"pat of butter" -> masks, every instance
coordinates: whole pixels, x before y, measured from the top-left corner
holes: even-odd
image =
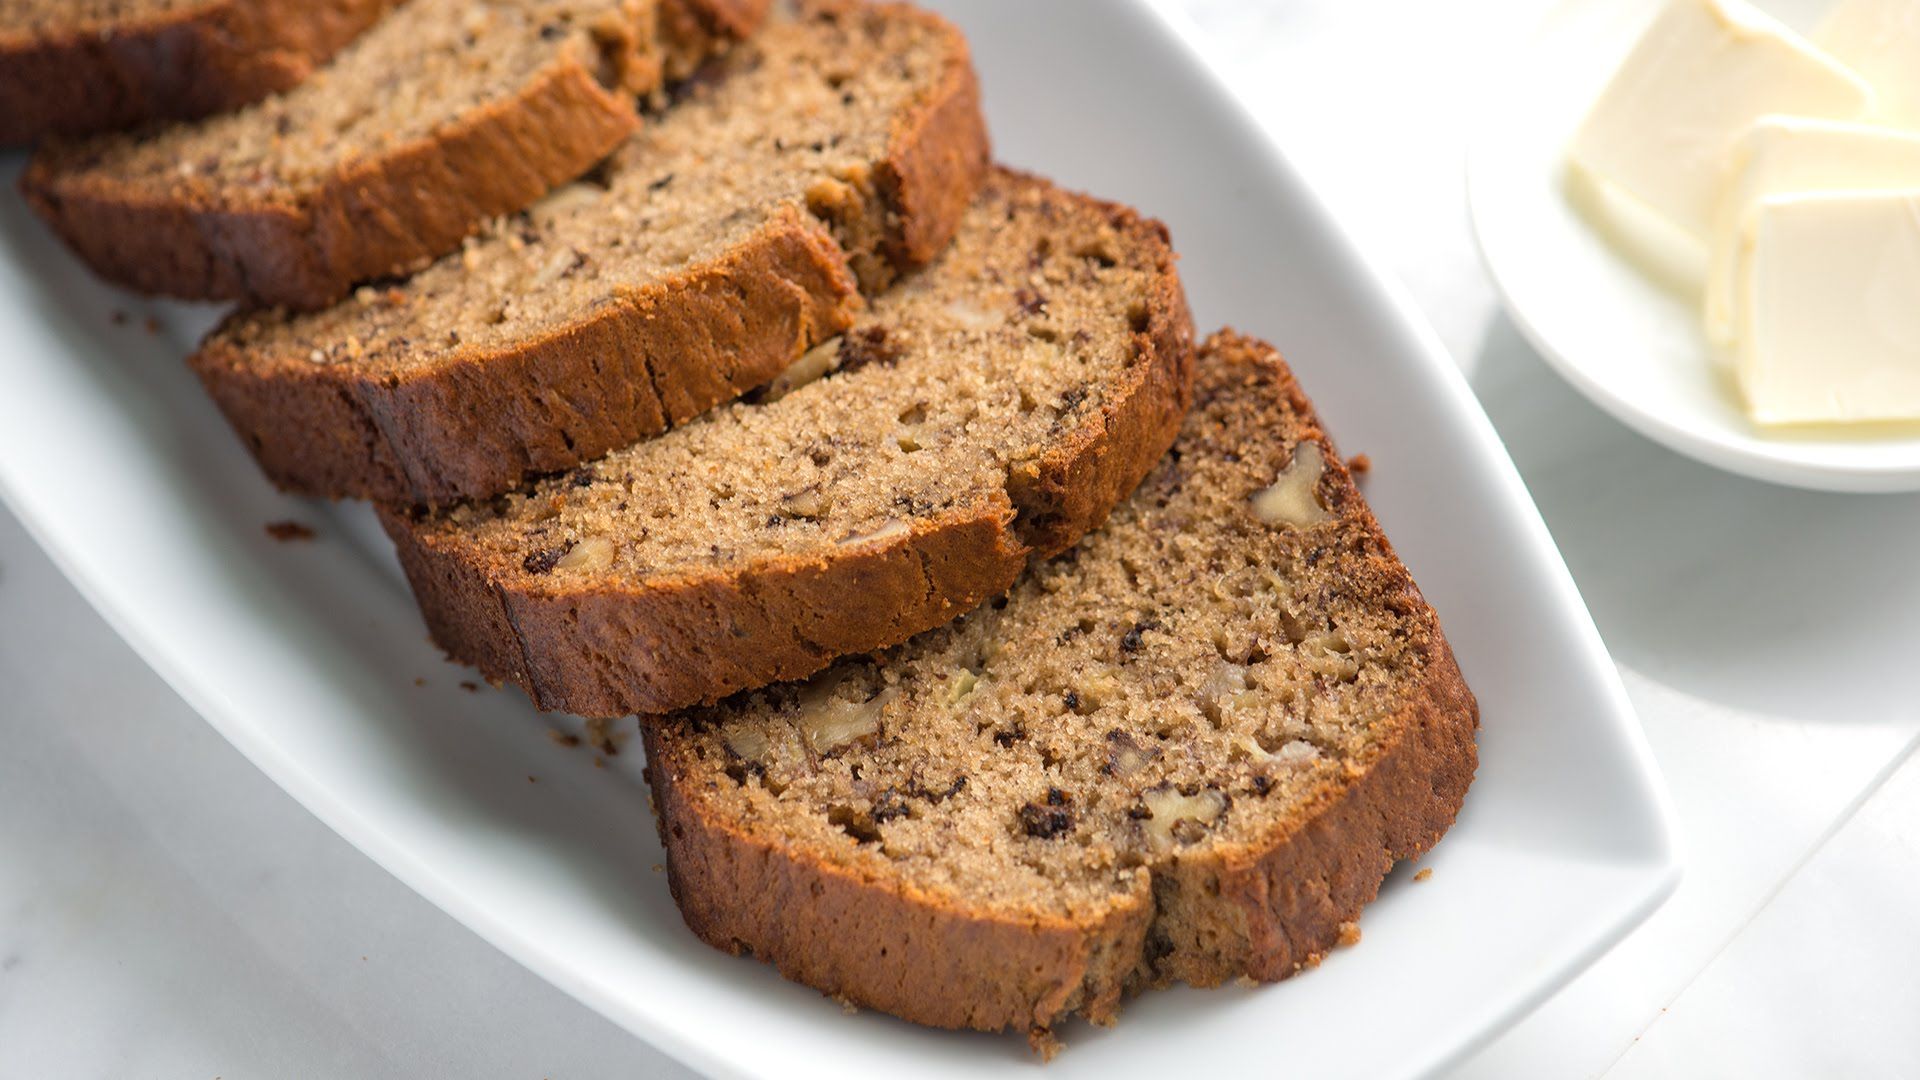
[[[1862,119],[1874,105],[1868,85],[1776,21],[1741,0],[1672,0],[1642,37],[1577,133],[1570,154],[1575,166],[1622,189],[1704,243],[1710,235],[1716,203],[1724,183],[1726,158],[1736,138],[1763,115],[1782,113],[1841,120]]]
[[[1753,420],[1766,424],[1920,419],[1920,187],[1905,190],[1784,195],[1760,200],[1743,229],[1749,246],[1741,276],[1738,378]]]
[[[1909,127],[1920,127],[1920,4],[1910,0],[1840,0],[1814,34],[1816,43],[1872,85],[1879,100],[1878,117],[1888,123]]]
[[[1744,222],[1761,200],[1774,196],[1829,191],[1852,191],[1920,188],[1920,134],[1856,124],[1785,117],[1765,117],[1738,142],[1732,158],[1734,173],[1716,212],[1705,298],[1705,320],[1709,337],[1718,345],[1732,344],[1736,328],[1735,301]]]

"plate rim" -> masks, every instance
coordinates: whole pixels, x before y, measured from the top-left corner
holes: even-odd
[[[1627,937],[1673,896],[1683,879],[1685,862],[1673,801],[1619,673],[1566,563],[1522,477],[1461,368],[1400,280],[1382,269],[1339,218],[1207,57],[1198,27],[1187,14],[1155,0],[1130,0],[1134,8],[1145,11],[1173,41],[1187,63],[1201,73],[1217,108],[1228,113],[1271,168],[1289,176],[1309,212],[1377,293],[1393,317],[1414,339],[1427,365],[1457,398],[1461,398],[1477,429],[1496,444],[1501,480],[1517,488],[1519,504],[1525,508],[1525,528],[1552,553],[1556,583],[1567,592],[1580,626],[1584,659],[1604,667],[1612,717],[1645,785],[1656,829],[1658,850],[1652,862],[1648,886],[1641,899],[1617,916],[1612,932],[1596,935],[1577,955],[1498,1010],[1497,1018],[1459,1039],[1423,1072],[1435,1077],[1470,1057],[1545,1003]]]
[[[1493,148],[1513,145],[1512,106],[1497,105],[1486,109],[1470,128],[1464,161],[1467,210],[1475,251],[1508,317],[1532,349],[1567,383],[1605,413],[1642,436],[1704,464],[1754,480],[1808,490],[1845,493],[1898,493],[1920,490],[1920,454],[1908,464],[1869,462],[1854,466],[1808,458],[1792,452],[1801,442],[1753,438],[1753,445],[1732,441],[1733,430],[1719,425],[1699,430],[1647,409],[1567,357],[1517,299],[1511,283],[1516,270],[1489,239],[1489,221],[1499,220],[1487,190],[1494,182],[1490,160],[1499,156]],[[1504,70],[1521,74],[1531,70],[1529,59],[1558,24],[1575,13],[1600,6],[1599,0],[1561,0],[1527,31]],[[1596,239],[1611,259],[1638,273],[1624,256]],[[1702,353],[1701,364],[1712,364],[1712,358]],[[1655,0],[1639,0],[1650,9]],[[1525,80],[1509,78],[1508,86]]]

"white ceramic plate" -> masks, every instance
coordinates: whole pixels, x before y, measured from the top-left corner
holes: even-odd
[[[1400,1077],[1432,1073],[1532,1007],[1651,912],[1678,876],[1665,803],[1615,672],[1527,493],[1460,375],[1406,305],[1367,270],[1290,170],[1196,60],[1181,32],[1141,3],[958,0],[945,5],[972,35],[1002,157],[1162,214],[1171,224],[1200,324],[1231,322],[1283,345],[1347,449],[1374,457],[1368,495],[1442,617],[1484,711],[1481,773],[1457,827],[1429,859],[1430,882],[1397,872],[1363,922],[1365,943],[1278,987],[1149,994],[1111,1031],[1074,1025],[1049,1077],[1187,1075],[1208,1071]],[[579,999],[693,1065],[719,1074],[976,1076],[1030,1060],[1022,1038],[929,1032],[874,1014],[855,1015],[753,962],[712,952],[685,931],[669,898],[634,748],[600,770],[586,750],[557,747],[520,694],[459,688],[473,674],[446,664],[431,646],[365,511],[290,500],[269,490],[179,361],[211,313],[143,303],[95,284],[9,196],[0,197],[0,489],[77,586],[180,693],[290,794],[414,889]],[[274,543],[262,524],[291,517],[319,527],[314,543]]]
[[[1482,254],[1517,326],[1554,368],[1597,405],[1646,436],[1708,464],[1762,480],[1822,490],[1872,492],[1920,490],[1920,424],[1765,428],[1748,421],[1730,382],[1716,369],[1695,298],[1658,282],[1603,237],[1569,194],[1564,159],[1566,144],[1605,84],[1664,0],[1574,0],[1554,10],[1497,85],[1507,88],[1479,127],[1468,157],[1469,203]],[[1773,0],[1760,6],[1804,28],[1824,5],[1820,0]]]

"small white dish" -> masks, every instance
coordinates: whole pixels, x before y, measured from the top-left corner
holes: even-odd
[[[1110,1031],[1072,1025],[1048,1078],[1230,1074],[1395,1077],[1431,1076],[1542,1001],[1636,925],[1673,889],[1678,872],[1665,797],[1614,668],[1516,471],[1455,366],[1405,302],[1368,269],[1292,171],[1204,67],[1180,30],[1142,0],[954,0],[940,4],[971,36],[1001,157],[1164,216],[1173,232],[1199,324],[1230,322],[1281,344],[1344,446],[1374,459],[1366,493],[1443,620],[1482,709],[1481,770],[1456,828],[1425,861],[1430,882],[1400,869],[1362,920],[1364,943],[1279,986],[1148,994]],[[476,686],[429,645],[387,546],[364,508],[297,501],[271,491],[180,361],[213,312],[145,303],[92,281],[11,195],[0,199],[0,492],[78,587],[165,679],[281,787],[384,867],[521,962],[645,1039],[705,1071],[738,1076],[989,1076],[1032,1061],[1022,1038],[924,1031],[873,1013],[854,1016],[756,962],[711,951],[685,930],[668,894],[634,742],[604,770],[587,750],[556,747],[522,695]],[[311,542],[275,543],[262,526],[286,518],[318,526]],[[18,159],[0,168],[0,187],[11,188]]]
[[[1549,364],[1598,406],[1649,438],[1711,465],[1762,480],[1805,488],[1852,492],[1920,491],[1920,423],[1765,428],[1747,419],[1732,383],[1717,363],[1703,327],[1700,300],[1659,280],[1603,234],[1569,182],[1565,150],[1582,118],[1664,0],[1569,0],[1550,14],[1495,85],[1506,88],[1477,129],[1468,157],[1469,204],[1481,253],[1517,327]],[[1803,28],[1821,5],[1802,0],[1761,5]]]

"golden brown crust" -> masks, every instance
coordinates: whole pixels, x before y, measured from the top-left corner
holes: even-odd
[[[216,334],[190,362],[276,485],[299,494],[431,505],[500,493],[532,474],[562,470],[671,427],[770,380],[800,352],[846,329],[860,304],[851,255],[817,221],[797,212],[782,215],[743,246],[718,260],[624,296],[570,327],[494,352],[461,354],[444,363],[395,377],[344,366],[315,366],[296,356],[265,364]],[[908,114],[895,121],[884,160],[876,164],[881,202],[875,215],[893,271],[919,266],[945,247],[986,176],[990,154],[974,74],[963,39],[948,27],[952,48],[940,78]]]
[[[959,910],[898,880],[868,877],[833,863],[799,860],[743,827],[706,811],[691,770],[682,770],[650,726],[644,726],[651,781],[672,892],[688,925],[704,941],[729,953],[751,953],[776,965],[784,976],[835,996],[921,1024],[947,1028],[1046,1030],[1058,1017],[1077,1012],[1102,1022],[1114,1018],[1146,939],[1154,908],[1145,876],[1108,919],[1093,927],[1055,920],[1008,921]]]
[[[1114,219],[1121,232],[1147,231],[1165,254],[1159,274],[1141,310],[1134,334],[1133,364],[1113,405],[1092,423],[1083,426],[1041,458],[1011,470],[1009,494],[1019,512],[1022,537],[1039,559],[1063,552],[1105,519],[1110,510],[1128,495],[1172,443],[1190,404],[1193,379],[1193,324],[1185,293],[1175,268],[1170,238],[1164,224],[1115,206]]]
[[[724,950],[752,953],[799,981],[847,1001],[936,1027],[1027,1030],[1044,1049],[1054,1026],[1072,1014],[1108,1023],[1126,992],[1176,981],[1212,986],[1243,975],[1272,982],[1311,966],[1342,941],[1395,862],[1426,852],[1453,822],[1475,770],[1478,710],[1434,616],[1392,552],[1293,380],[1269,348],[1226,332],[1208,347],[1256,351],[1280,369],[1306,436],[1322,442],[1335,490],[1330,501],[1376,537],[1374,601],[1407,612],[1424,664],[1370,754],[1308,796],[1297,813],[1256,842],[1172,859],[1140,874],[1125,900],[1081,921],[1014,923],[917,890],[895,877],[870,876],[776,838],[764,823],[731,819],[705,789],[715,772],[692,754],[692,741],[666,738],[662,720],[644,723],[652,789],[675,898],[696,935]]]
[[[980,104],[977,77],[966,40],[956,30],[952,32],[953,44],[935,91],[897,121],[889,138],[889,156],[874,170],[884,209],[898,217],[898,226],[887,235],[886,252],[894,266],[908,268],[925,264],[947,246],[990,168],[989,138]]]
[[[667,80],[677,80],[691,74],[705,58],[713,54],[721,43],[743,40],[755,32],[768,15],[773,0],[676,0],[661,6],[659,36]]]
[[[659,432],[773,378],[801,350],[846,328],[860,300],[844,254],[818,223],[794,213],[777,219],[735,251],[691,271],[628,293],[576,323],[501,351],[463,354],[445,363],[390,377],[289,356],[266,364],[217,335],[190,362],[273,482],[290,492],[406,503],[440,503],[507,490],[531,473],[561,470]]]
[[[479,668],[490,679],[520,683],[540,708],[604,717],[675,709],[822,668],[836,656],[880,647],[951,619],[973,603],[1010,585],[1025,564],[1026,551],[1011,535],[1011,509],[1003,506],[918,523],[910,537],[829,560],[780,559],[738,574],[693,576],[659,582],[651,588],[544,592],[496,584],[465,550],[435,545],[435,534],[412,526],[405,512],[382,508],[381,518],[394,542],[434,640],[452,656]]]
[[[1155,966],[1151,982],[1212,986],[1243,975],[1272,982],[1318,963],[1376,894],[1395,861],[1416,857],[1433,846],[1453,822],[1473,777],[1477,761],[1478,708],[1433,612],[1397,556],[1290,369],[1265,343],[1223,329],[1205,347],[1278,367],[1299,437],[1321,443],[1334,491],[1330,501],[1372,538],[1366,571],[1353,575],[1352,587],[1365,590],[1372,604],[1408,615],[1408,632],[1424,658],[1418,684],[1407,689],[1403,711],[1385,724],[1371,757],[1355,763],[1348,781],[1323,787],[1289,826],[1256,849],[1217,851],[1212,859],[1183,860],[1172,867],[1173,882],[1161,881],[1162,895],[1211,898],[1204,908],[1172,921],[1184,935]]]
[[[692,576],[634,586],[559,587],[521,578],[503,585],[473,552],[390,506],[381,512],[434,638],[454,658],[476,665],[489,679],[520,683],[539,707],[593,716],[665,712],[820,670],[836,657],[886,647],[944,622],[1010,586],[1033,555],[1066,547],[1097,525],[1174,440],[1190,396],[1192,364],[1190,321],[1163,227],[1120,207],[1102,204],[1120,228],[1161,253],[1123,381],[1107,390],[1104,405],[1061,438],[1035,468],[1010,474],[1006,493],[913,523],[908,535],[869,550],[773,560],[732,575]]]
[[[1393,740],[1354,785],[1330,792],[1297,829],[1237,858],[1178,863],[1172,870],[1183,895],[1202,898],[1206,944],[1162,942],[1150,951],[1172,948],[1157,966],[1149,959],[1149,933],[1156,926],[1152,887],[1143,874],[1131,901],[1086,924],[1015,923],[972,913],[897,881],[862,878],[837,863],[798,857],[740,823],[715,814],[694,788],[699,778],[658,739],[656,725],[643,725],[652,787],[673,895],[692,931],[718,949],[765,959],[789,978],[859,1005],[928,1026],[1045,1033],[1073,1014],[1101,1024],[1113,1021],[1126,994],[1147,985],[1217,985],[1242,976],[1274,982],[1320,962],[1374,898],[1393,863],[1430,850],[1453,822],[1475,770],[1477,709],[1443,640],[1424,684],[1414,691]]]
[[[1207,954],[1191,949],[1173,955],[1206,959],[1161,970],[1157,981],[1216,985],[1243,974],[1269,982],[1314,965],[1341,941],[1343,931],[1375,897],[1393,863],[1427,852],[1452,825],[1476,770],[1477,705],[1436,625],[1432,652],[1421,685],[1412,691],[1407,709],[1392,727],[1392,736],[1353,786],[1327,791],[1306,821],[1265,849],[1202,871],[1218,883],[1220,903],[1231,910],[1221,921],[1244,928],[1244,936],[1214,938],[1230,946]]]
[[[22,145],[48,135],[74,136],[130,127],[151,121],[193,118],[241,106],[298,83],[395,4],[398,0],[212,0],[206,3],[112,23],[77,25],[61,32],[37,34],[0,29],[0,146]]]
[[[72,158],[85,148],[49,148],[34,156],[20,183],[35,210],[99,275],[137,290],[189,299],[235,299],[258,305],[312,310],[339,300],[358,282],[397,273],[448,252],[485,220],[522,209],[561,183],[579,176],[636,130],[640,120],[628,92],[603,85],[581,57],[567,51],[509,100],[490,103],[425,137],[359,160],[295,201],[274,190],[257,199],[216,201],[74,167]],[[703,10],[716,0],[675,0]],[[744,5],[728,2],[736,20]]]

